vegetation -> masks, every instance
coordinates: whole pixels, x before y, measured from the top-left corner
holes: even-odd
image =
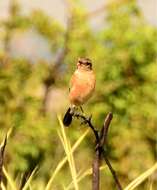
[[[67,28],[63,27],[52,18],[49,17],[43,12],[36,10],[26,16],[21,13],[19,5],[13,0],[10,9],[10,16],[6,21],[0,20],[0,39],[1,43],[0,50],[0,141],[11,127],[12,131],[9,137],[5,155],[4,172],[9,186],[2,185],[3,189],[18,189],[23,175],[28,176],[33,172],[31,176],[31,181],[27,181],[23,189],[61,189],[82,189],[91,189],[91,183],[90,170],[93,159],[93,146],[94,142],[92,134],[87,131],[87,127],[81,126],[78,121],[74,121],[71,127],[67,129],[63,129],[61,121],[57,119],[56,111],[63,115],[68,105],[68,83],[78,57],[89,57],[93,62],[93,66],[96,73],[97,84],[94,96],[84,108],[86,114],[90,115],[92,112],[94,125],[100,129],[106,115],[110,110],[114,115],[113,120],[110,128],[108,144],[108,155],[117,172],[123,187],[127,190],[135,188],[138,183],[138,190],[155,188],[157,182],[155,178],[152,174],[157,168],[155,163],[156,157],[156,141],[157,137],[156,130],[157,116],[156,107],[157,79],[156,81],[157,71],[156,67],[157,61],[157,29],[146,22],[135,1],[126,0],[113,3],[106,7],[107,15],[101,30],[96,31],[91,28],[88,21],[89,16],[81,5],[77,1],[70,6],[69,11],[70,16],[68,21]],[[29,58],[21,55],[15,56],[10,48],[14,36],[31,31],[42,38],[47,44],[51,53],[51,59],[45,59]],[[101,180],[101,189],[115,189],[115,185],[111,176],[107,168],[102,165]],[[137,179],[130,186],[126,186],[135,179]]]

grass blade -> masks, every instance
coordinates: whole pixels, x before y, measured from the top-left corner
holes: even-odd
[[[124,190],[133,190],[134,189],[140,184],[147,178],[156,170],[157,170],[157,164],[156,162],[153,166],[142,174],[130,183]]]
[[[78,183],[83,180],[86,176],[92,175],[92,168],[88,169],[80,175],[77,176],[77,181]],[[66,190],[68,190],[72,188],[73,188],[73,181],[67,186]],[[107,168],[106,164],[105,166],[101,166],[100,169],[101,170],[105,170],[103,169]]]
[[[16,185],[14,181],[8,173],[4,167],[3,165],[3,171],[6,178],[8,182],[8,183],[10,186],[12,190],[17,190],[17,189]]]
[[[28,186],[29,187],[31,182],[34,175],[37,170],[37,166],[32,172],[30,176],[22,189],[23,190],[27,190]]]
[[[4,190],[6,190],[6,188],[3,183],[2,181],[1,185],[1,189]]]
[[[59,132],[59,136],[65,151],[66,155],[67,155],[67,159],[69,164],[70,169],[72,178],[73,180],[75,190],[76,190],[80,189],[78,187],[77,178],[77,174],[74,160],[71,147],[70,142],[67,138],[66,135],[64,127],[60,117],[58,117],[59,122],[61,127],[61,132]]]
[[[58,164],[56,168],[48,182],[46,186],[45,190],[51,190],[51,186],[54,179],[58,173],[67,161],[67,156],[65,156]],[[89,131],[89,129],[85,131],[75,143],[72,148],[71,150],[72,152],[70,153],[73,153],[81,143],[88,133]]]

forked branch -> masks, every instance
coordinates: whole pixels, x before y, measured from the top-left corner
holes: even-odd
[[[103,157],[107,165],[110,170],[117,187],[118,190],[122,190],[122,187],[119,181],[115,171],[112,166],[108,158],[104,148],[106,148],[107,142],[107,137],[110,124],[113,117],[112,113],[108,113],[108,114],[105,119],[104,124],[100,132],[100,134],[98,130],[97,131],[91,121],[92,117],[86,117],[83,115],[79,113],[76,113],[72,116],[75,117],[81,120],[81,124],[85,124],[89,126],[92,131],[95,137],[96,143],[95,153],[95,157],[93,163],[93,171],[92,186],[93,190],[99,190],[100,176],[99,178],[100,174],[99,168],[100,166],[101,157]]]

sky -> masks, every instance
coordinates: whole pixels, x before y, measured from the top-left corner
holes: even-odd
[[[16,33],[11,43],[11,49],[14,56],[22,55],[23,56],[33,59],[32,61],[37,59],[36,58],[42,59],[40,58],[43,58],[49,60],[53,57],[48,46],[48,42],[47,44],[45,40],[43,40],[41,36],[33,33],[34,32],[30,31],[20,34],[19,32],[17,37]],[[36,9],[40,9],[50,16],[55,18],[58,21],[64,26],[66,26],[67,11],[66,6],[66,1],[71,1],[69,0],[18,0],[21,5],[21,12],[24,14],[29,14],[32,10]],[[153,25],[157,26],[157,0],[138,0],[138,3],[142,10],[147,21],[151,23]],[[80,0],[85,8],[89,12],[91,12],[100,8],[109,2],[109,0]],[[91,27],[98,29],[103,25],[104,21],[105,12],[102,12],[93,17],[91,17],[89,21],[91,25]],[[11,0],[0,0],[0,20],[3,19],[7,19],[9,15],[8,12],[9,4]]]
[[[67,0],[22,0],[18,0],[22,6],[22,11],[24,14],[28,14],[31,10],[36,9],[40,9],[44,11],[50,16],[55,17],[58,21],[64,25],[65,25],[67,12],[66,11],[66,1],[69,1]],[[137,1],[143,12],[147,20],[154,25],[156,25],[157,27],[157,0],[137,0]],[[103,5],[109,2],[109,0],[80,0],[85,7],[89,12],[92,11],[93,11],[99,8]],[[8,14],[8,12],[9,2],[12,0],[0,0],[0,19],[3,18],[7,18]],[[93,25],[97,25],[101,26],[101,24],[103,20],[103,16],[104,15],[100,14],[95,18],[93,17],[91,20],[91,24]]]

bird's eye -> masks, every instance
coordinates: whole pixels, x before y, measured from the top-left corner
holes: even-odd
[[[89,62],[87,62],[87,65],[90,66],[92,64]]]
[[[79,61],[80,64],[83,64],[82,61]]]

